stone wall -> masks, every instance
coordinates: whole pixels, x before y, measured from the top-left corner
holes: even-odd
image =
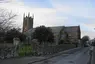
[[[9,47],[11,48],[5,47],[7,48],[1,48],[0,51],[0,59],[10,58],[13,57],[17,57],[18,55],[14,47]]]
[[[42,46],[39,45],[36,50],[38,50],[36,52],[41,55],[48,55],[60,52],[66,50],[71,49],[77,47],[73,44],[60,44],[62,45],[50,46],[46,46],[48,45]]]

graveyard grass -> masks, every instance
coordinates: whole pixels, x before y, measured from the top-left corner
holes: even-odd
[[[32,49],[31,45],[23,45],[22,47],[18,48],[18,52],[19,56],[24,56],[32,54]]]

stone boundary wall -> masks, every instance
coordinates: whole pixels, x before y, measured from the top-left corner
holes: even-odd
[[[73,44],[60,44],[62,45],[50,46],[46,46],[42,47],[44,46],[39,46],[36,51],[37,51],[38,54],[43,55],[51,55],[62,51],[74,48],[75,48],[77,47]]]

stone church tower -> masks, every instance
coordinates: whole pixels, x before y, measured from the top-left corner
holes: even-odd
[[[28,17],[27,15],[26,17],[24,13],[23,18],[23,31],[21,32],[25,32],[28,31],[28,30],[33,28],[33,21],[34,17],[32,17],[34,16],[30,17],[30,13],[28,13]]]

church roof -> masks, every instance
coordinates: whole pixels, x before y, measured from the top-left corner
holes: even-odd
[[[54,27],[49,27],[51,28],[53,33],[59,33],[60,31],[63,27],[64,26],[58,26]]]
[[[81,28],[78,26],[56,26],[54,27],[49,27],[52,29],[53,33],[59,33],[61,29],[62,30],[64,27],[64,31],[68,33],[74,32],[72,33],[77,32],[79,32],[77,31]]]
[[[31,36],[31,35],[35,30],[35,28],[31,28],[33,29],[30,29],[26,32],[24,33],[27,35]]]
[[[48,27],[51,28],[53,33],[54,33],[55,36],[59,34],[62,29],[64,28],[64,31],[71,35],[72,37],[76,36],[77,37],[76,33],[77,34],[79,33],[77,32],[81,29],[80,28],[79,26],[56,26],[52,27]],[[35,28],[29,30],[25,33],[28,35],[32,34],[35,30]]]

